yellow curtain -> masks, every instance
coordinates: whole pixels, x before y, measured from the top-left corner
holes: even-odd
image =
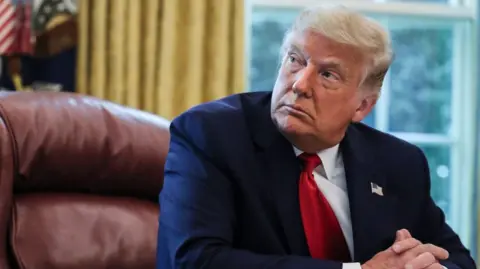
[[[79,38],[77,68],[77,92],[99,97],[132,107],[148,111],[170,119],[194,105],[244,90],[245,55],[244,50],[244,0],[81,0],[79,4],[78,20],[79,24]]]

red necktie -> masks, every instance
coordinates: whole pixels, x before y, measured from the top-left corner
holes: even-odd
[[[314,258],[347,262],[351,261],[347,244],[338,221],[330,205],[318,187],[314,180],[313,171],[321,162],[320,158],[315,154],[302,153],[299,157],[303,162],[303,168],[300,176],[299,191],[301,214],[306,237],[311,256]]]

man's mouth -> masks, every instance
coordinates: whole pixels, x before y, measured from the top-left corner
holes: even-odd
[[[301,106],[297,105],[283,105],[288,112],[292,114],[307,116],[309,116],[309,115]]]

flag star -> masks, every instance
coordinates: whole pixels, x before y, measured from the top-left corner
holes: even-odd
[[[57,10],[60,11],[64,11],[65,9],[65,5],[63,3],[59,3],[57,6]]]

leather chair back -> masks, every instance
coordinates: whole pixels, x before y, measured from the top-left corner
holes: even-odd
[[[0,162],[0,240],[6,243],[0,245],[0,268],[43,269],[85,269],[103,269],[107,268],[124,269],[154,269],[158,220],[158,195],[163,185],[163,167],[169,144],[168,121],[157,116],[90,97],[67,93],[40,92],[36,93],[4,93],[0,93],[0,153],[2,158]]]

